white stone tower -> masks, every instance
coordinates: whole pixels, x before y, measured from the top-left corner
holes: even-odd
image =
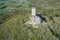
[[[32,7],[32,19],[31,17],[33,27],[38,28],[38,24],[40,24],[40,19],[37,15],[36,17],[36,8],[34,7]]]
[[[34,7],[32,7],[32,16],[36,16],[36,8]]]
[[[36,9],[37,8],[33,7],[31,9],[32,14],[31,12],[31,18],[30,16],[31,19],[24,24],[29,24],[33,26],[31,27],[38,28],[39,27],[41,19],[40,21],[40,16],[39,18],[36,14]]]

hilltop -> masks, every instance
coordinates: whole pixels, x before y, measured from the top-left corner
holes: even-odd
[[[20,15],[16,15],[11,18],[11,19],[4,23],[0,25],[0,30],[1,28],[0,33],[0,39],[3,40],[27,40],[25,39],[29,40],[33,39],[31,40],[51,40],[49,39],[54,40],[59,40],[60,39],[59,35],[60,37],[59,31],[60,33],[59,26],[60,21],[58,20],[60,20],[59,17],[54,17],[54,19],[55,23],[52,23],[54,22],[50,20],[49,22],[49,18],[46,16],[45,19],[47,17],[48,21],[47,20],[47,24],[41,23],[43,24],[40,24],[38,29],[34,28],[30,28],[32,27],[30,25],[26,25],[24,24],[28,19],[29,21],[29,16],[31,16],[27,14],[28,15],[27,17],[26,14],[21,14]],[[57,23],[57,21],[58,21],[58,22]],[[29,26],[30,26],[30,27],[29,28]],[[57,35],[58,35],[58,36],[57,37]]]
[[[34,1],[30,0],[17,0],[19,1],[13,0],[7,0],[9,1],[5,0],[7,1],[3,0],[4,1],[1,0],[0,3],[0,40],[60,40],[60,0],[47,0],[49,1],[45,0],[37,0],[39,1],[33,0]],[[35,14],[39,16],[42,15],[44,19],[44,21],[47,23],[42,23],[39,25],[37,26],[39,26],[38,30],[37,28],[30,27],[32,26],[28,24],[26,25],[25,23],[30,20],[31,14],[31,7],[34,6],[37,8],[37,14]]]

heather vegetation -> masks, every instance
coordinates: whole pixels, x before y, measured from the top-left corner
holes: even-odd
[[[60,0],[0,0],[0,40],[60,40]],[[25,24],[25,22],[29,21],[31,16],[31,7],[33,7],[33,6],[37,8],[37,14],[38,16],[42,15],[44,19],[44,20],[46,23],[47,24],[43,23],[41,23],[41,24],[37,26],[39,26],[38,30],[37,28],[34,28],[30,25]]]

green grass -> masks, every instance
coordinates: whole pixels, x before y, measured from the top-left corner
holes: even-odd
[[[0,27],[1,31],[0,29],[0,36],[1,34],[0,39],[3,40],[27,40],[25,39],[29,40],[33,39],[31,40],[50,40],[52,38],[54,40],[60,39],[58,38],[56,38],[51,32],[48,28],[48,27],[45,26],[47,25],[41,24],[39,28],[40,29],[34,30],[33,30],[30,28],[27,27],[30,25],[25,26],[24,22],[22,21],[28,18],[26,17],[29,17],[29,13],[28,16],[25,14],[19,14],[21,15],[17,15],[13,17],[9,20],[1,25],[0,24],[1,29]],[[58,21],[57,24],[53,23],[55,24],[55,27],[51,21],[49,22],[51,23],[47,23],[51,26],[50,27],[52,27],[52,29],[58,31],[59,32],[56,28],[56,27],[59,28],[59,26],[56,26],[58,25]],[[60,19],[56,19],[55,21],[59,20],[60,20]],[[56,33],[55,31],[54,33]],[[59,22],[60,22],[60,21],[59,21]]]
[[[0,9],[0,13],[1,15],[0,18],[3,18],[6,17],[6,20],[3,20],[3,21],[6,21],[1,24],[0,24],[0,40],[60,40],[60,9],[54,9],[54,8],[57,8],[53,6],[54,4],[50,6],[53,6],[54,8],[51,8],[51,9],[46,9],[46,5],[48,4],[44,2],[44,4],[45,6],[43,6],[40,8],[40,6],[38,4],[36,4],[36,7],[37,7],[37,14],[42,14],[46,19],[48,21],[46,22],[48,25],[46,25],[43,23],[39,25],[39,28],[38,29],[31,28],[27,26],[31,26],[31,25],[25,25],[25,22],[27,22],[27,20],[30,20],[29,17],[31,16],[31,9],[30,6],[29,6],[30,4],[24,4],[21,7],[18,7],[18,9],[16,7],[20,5],[18,5],[16,3],[14,4],[14,3],[12,4],[12,3],[4,4],[8,6],[8,9],[6,8],[5,9]],[[16,8],[18,10],[11,14],[12,16],[10,17],[10,16],[6,16],[7,14],[10,15],[9,10],[10,10],[10,8]],[[53,23],[53,21],[50,19],[50,16],[53,16],[53,19],[54,19],[55,23]],[[48,28],[48,25],[50,26],[51,30]],[[52,4],[53,2],[51,2],[49,1],[50,3],[49,4],[51,3]],[[51,30],[54,32],[51,32]],[[42,8],[44,7],[45,9]],[[8,18],[9,20],[7,20]],[[56,36],[57,34],[58,36]],[[53,34],[54,33],[54,35]],[[16,4],[16,5],[15,4]],[[48,6],[49,7],[49,6]],[[14,10],[13,10],[14,11]],[[3,16],[2,15],[3,15]],[[2,16],[2,17],[1,17]],[[1,19],[0,20],[1,20]]]

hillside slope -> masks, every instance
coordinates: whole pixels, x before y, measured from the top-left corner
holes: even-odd
[[[0,40],[60,40],[60,0],[37,0],[39,1],[33,0],[7,0],[9,1],[5,0],[7,1],[3,0],[0,0]],[[39,25],[37,26],[39,26],[38,30],[37,28],[34,28],[30,25],[24,23],[30,20],[29,16],[30,18],[31,16],[31,7],[33,6],[37,8],[37,14],[39,15],[43,15],[43,16],[46,20],[45,19],[46,23],[42,23]]]
[[[25,24],[24,24],[27,18],[28,20],[29,16],[27,13],[28,16],[25,15],[27,14],[20,14],[22,15],[17,15],[13,17],[8,21],[4,23],[1,25],[0,26],[0,39],[3,40],[59,40],[60,38],[60,34],[59,23],[60,23],[59,19],[60,21],[59,17],[54,17],[55,21],[55,23],[53,23],[50,19],[50,22],[46,22],[50,25],[49,26],[42,24],[40,24],[40,27],[38,29],[34,28],[27,27],[30,25],[25,26]],[[56,22],[59,21],[58,23]],[[57,19],[56,20],[56,18],[57,18]],[[58,35],[58,36],[57,37],[57,35]]]

